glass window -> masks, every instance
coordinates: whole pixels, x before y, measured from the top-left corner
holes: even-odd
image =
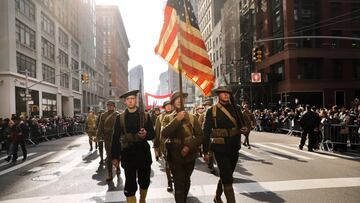
[[[77,56],[79,56],[79,45],[75,42],[72,40],[71,41],[71,51],[72,55]]]
[[[322,65],[321,63],[321,59],[300,59],[302,58],[298,59],[299,74],[298,77],[300,79],[320,79],[321,77],[321,69]]]
[[[61,72],[60,75],[60,86],[64,87],[65,88],[69,88],[69,74],[65,72]]]
[[[352,76],[353,74],[353,79],[358,80],[360,80],[360,61],[359,59],[355,59],[354,61],[353,59],[353,72]]]
[[[59,28],[59,43],[66,48],[68,47],[68,35],[63,31]]]
[[[55,50],[54,45],[48,41],[44,38],[42,36],[42,56],[43,56],[49,59],[54,60],[55,58],[55,52],[54,54]]]
[[[81,90],[79,88],[79,80],[75,78],[72,78],[72,88],[73,90],[77,91]]]
[[[41,13],[41,26],[42,30],[52,36],[54,36],[54,22],[48,17],[43,13]]]
[[[24,75],[26,74],[26,71],[28,71],[28,76],[31,77],[36,78],[36,60],[33,59],[22,54],[18,52],[16,53],[17,61],[17,72]]]
[[[29,0],[15,0],[15,4],[16,10],[23,14],[24,15],[28,18],[33,21],[35,20],[35,7],[33,3]]]
[[[30,48],[35,50],[36,49],[35,38],[35,31],[34,31],[20,21],[16,20],[16,38],[17,42],[21,43],[21,44],[26,46]]]
[[[54,84],[55,84],[55,69],[51,67],[44,64],[42,64],[42,79],[47,82]]]
[[[63,51],[59,49],[59,64],[64,67],[68,67],[68,55]]]

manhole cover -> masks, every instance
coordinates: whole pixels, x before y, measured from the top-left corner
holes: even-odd
[[[58,177],[58,175],[50,174],[47,175],[37,176],[31,179],[31,180],[36,181],[47,181],[52,180]]]

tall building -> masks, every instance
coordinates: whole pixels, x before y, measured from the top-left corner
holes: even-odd
[[[78,0],[73,1],[67,0],[61,1],[39,0],[4,0],[0,2],[1,11],[0,14],[0,60],[0,91],[2,95],[0,99],[0,115],[3,117],[9,117],[13,114],[23,114],[27,111],[33,116],[44,116],[46,117],[55,115],[66,116],[73,116],[74,114],[81,113],[82,86],[80,82],[80,67],[82,53],[80,35],[78,28],[81,23],[78,11],[84,9]],[[30,90],[26,96],[27,89]]]
[[[295,105],[295,101],[304,104],[329,107],[335,104],[341,106],[345,105],[349,106],[354,97],[360,97],[360,45],[359,41],[336,39],[324,39],[305,38],[301,39],[289,39],[265,42],[257,45],[263,52],[263,63],[256,65],[257,71],[261,72],[268,84],[255,86],[254,103],[262,102],[267,103],[279,103],[289,106]],[[256,6],[256,27],[257,39],[276,37],[303,36],[317,35],[326,36],[343,36],[360,38],[360,22],[359,18],[360,1],[342,1],[280,0],[261,0]]]
[[[182,76],[182,89],[184,93],[188,93],[188,96],[186,100],[186,103],[188,107],[192,107],[192,106],[195,102],[195,87],[193,83],[189,80],[184,77],[186,76]],[[180,89],[179,86],[179,74],[176,72],[170,67],[168,69],[168,85],[170,93],[171,93]]]
[[[79,11],[81,22],[79,25],[80,30],[81,52],[81,69],[83,73],[88,74],[89,78],[89,82],[82,85],[83,101],[83,112],[87,112],[91,109],[96,109],[103,108],[104,101],[105,99],[103,93],[103,85],[104,81],[103,77],[104,67],[98,62],[99,58],[96,58],[96,51],[97,53],[96,44],[96,19],[95,0],[90,0],[86,1],[80,1],[80,7],[83,8]],[[98,36],[101,38],[101,35]]]
[[[109,6],[97,5],[96,8],[97,22],[103,25],[104,32],[104,60],[109,70],[109,76],[110,78],[108,82],[110,87],[109,94],[110,98],[116,99],[122,94],[128,90],[128,63],[129,59],[128,50],[130,46],[124,25],[120,12],[117,6]]]
[[[140,85],[140,81],[142,82],[141,86],[141,90],[144,94],[144,78],[143,67],[141,65],[137,65],[129,71],[128,75],[129,79],[128,77],[129,85],[128,83],[129,90],[139,90]]]
[[[166,72],[161,73],[159,77],[160,82],[157,93],[159,95],[166,95],[170,93],[169,88],[169,76],[168,71],[164,71]]]

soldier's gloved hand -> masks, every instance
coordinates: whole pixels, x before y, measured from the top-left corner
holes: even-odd
[[[118,159],[114,159],[112,160],[112,164],[114,167],[118,167],[119,165],[119,160]]]
[[[185,117],[186,113],[185,111],[180,111],[179,113],[178,111],[176,118],[178,121],[182,121]]]
[[[188,146],[184,146],[181,152],[181,153],[183,157],[187,156],[190,150]]]
[[[142,139],[144,139],[146,137],[147,133],[147,132],[144,128],[140,128],[142,129],[138,132],[138,136]]]
[[[203,159],[208,165],[209,161],[209,154],[208,153],[204,153]]]

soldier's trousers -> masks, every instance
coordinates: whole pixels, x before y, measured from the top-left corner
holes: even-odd
[[[133,196],[134,196],[137,190],[137,184],[139,184],[140,189],[148,189],[150,182],[151,167],[150,165],[148,166],[139,167],[133,166],[123,166],[125,174],[125,182],[124,193],[126,197]]]
[[[190,178],[195,166],[195,159],[194,161],[186,162],[179,163],[174,161],[169,162],[171,171],[173,175],[174,180],[175,192],[175,199],[176,203],[185,203],[190,187]]]
[[[236,167],[238,161],[239,155],[239,153],[238,152],[228,153],[214,152],[215,157],[220,174],[220,177],[222,184],[232,184],[233,182],[233,173]]]
[[[309,140],[308,144],[308,148],[309,150],[313,150],[316,146],[315,147],[316,143],[316,136],[314,130],[304,130],[301,137],[300,145],[303,146],[304,146],[306,141],[307,135]]]

